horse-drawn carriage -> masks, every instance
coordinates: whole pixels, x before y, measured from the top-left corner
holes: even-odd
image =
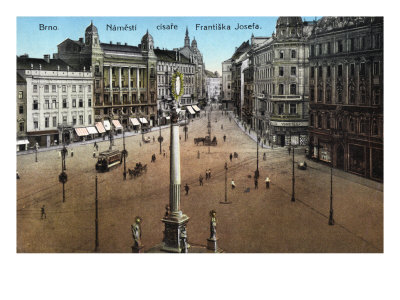
[[[143,137],[142,140],[144,143],[150,143],[151,139],[148,135],[147,137]]]
[[[199,145],[199,143],[201,143],[206,146],[216,146],[217,144],[217,140],[215,136],[214,136],[212,140],[211,140],[210,136],[205,136],[207,137],[194,138],[194,141],[195,145]]]
[[[133,170],[129,168],[128,167],[128,172],[131,178],[133,177],[137,177],[141,175],[143,174],[141,173],[147,172],[147,164],[143,165],[139,162],[138,164],[137,162]]]

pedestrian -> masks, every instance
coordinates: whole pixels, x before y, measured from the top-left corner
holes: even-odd
[[[256,189],[258,189],[258,180],[256,176],[254,179],[255,190]]]
[[[268,176],[267,176],[265,180],[267,190],[268,188],[269,190],[270,184],[270,180]]]
[[[197,158],[200,159],[200,151],[198,149]]]
[[[41,208],[41,219],[44,219],[42,218],[46,219],[45,206],[44,204]]]
[[[163,155],[164,159],[166,157],[166,153],[164,148],[163,150]]]
[[[203,178],[201,174],[200,173],[199,180],[200,186],[203,186]]]
[[[155,141],[155,137],[153,135],[153,144]]]
[[[229,156],[231,163],[232,161],[233,156],[231,152]]]
[[[20,177],[18,171],[16,173],[16,178],[17,180],[21,178]]]
[[[224,133],[223,139],[225,143],[226,140],[226,135]]]
[[[291,151],[291,147],[289,145],[288,149],[288,153],[290,156]]]
[[[223,125],[221,123],[221,130],[223,130]]]
[[[209,171],[209,179],[211,179],[211,169],[209,169],[208,173]]]
[[[235,189],[236,186],[234,181],[232,178],[231,183],[231,188],[234,189]]]
[[[208,168],[206,171],[206,180],[210,179],[208,177]]]
[[[263,155],[263,159],[265,162],[266,158],[266,153],[264,153]]]
[[[98,145],[96,143],[96,151],[98,151]]]
[[[95,141],[94,145],[94,148],[97,148],[97,143]]]
[[[188,195],[189,189],[189,187],[187,183],[186,183],[184,188],[185,188],[186,195]]]
[[[140,147],[143,145],[141,144],[143,143],[139,142],[140,143]]]
[[[73,157],[73,149],[71,147],[71,157]]]
[[[93,150],[93,158],[96,158],[96,152],[97,151]]]

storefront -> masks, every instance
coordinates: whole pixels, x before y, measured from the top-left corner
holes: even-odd
[[[17,140],[17,152],[20,151],[24,151],[28,150],[29,140],[27,139],[20,139],[22,140]]]

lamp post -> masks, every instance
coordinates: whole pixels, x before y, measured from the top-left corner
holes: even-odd
[[[126,150],[125,143],[125,134],[124,136],[125,129],[123,125],[121,124],[123,128],[122,127],[123,139],[123,150],[122,152],[124,164],[124,168],[123,177],[125,181],[126,179],[126,173],[127,175],[126,168],[126,158],[128,154],[128,151]],[[122,120],[122,112],[121,110],[119,115],[120,117],[120,122],[123,123]]]
[[[39,147],[37,142],[36,141],[35,148],[35,162],[38,162],[37,155],[38,151],[38,147]]]
[[[296,145],[293,144],[292,140],[292,136],[290,136],[291,142],[290,141],[290,145],[292,152],[292,194],[291,201],[294,202],[295,202],[295,179],[294,156],[295,149]]]
[[[65,171],[66,169],[65,157],[66,157],[67,150],[65,146],[64,128],[63,127],[62,131],[63,147],[61,152],[62,154],[62,166],[61,171],[62,171],[59,175],[59,182],[62,183],[63,187],[63,198],[62,202],[65,202],[65,184],[67,181],[68,177]]]
[[[228,204],[233,203],[229,201],[228,203],[227,196],[227,174],[228,168],[227,163],[226,161],[224,166],[225,172],[225,199],[224,203],[223,201],[220,201],[221,204]]]
[[[212,109],[211,107],[208,115],[208,123],[207,128],[208,126],[208,132],[210,140],[211,143],[211,115]],[[210,153],[210,144],[209,142],[208,149],[208,153]]]
[[[185,124],[184,128],[185,136],[185,141],[187,141],[187,133],[188,129],[187,124],[187,113],[185,113]]]
[[[328,224],[330,225],[334,225],[333,212],[333,150],[333,142],[332,142],[331,146],[331,150],[330,157],[331,155],[330,173],[330,211]]]
[[[110,145],[109,146],[109,150],[112,150],[113,142],[112,126],[111,124],[112,122],[112,108],[110,108],[109,115],[108,117],[110,125],[109,136]]]
[[[99,246],[98,229],[98,180],[97,175],[96,173],[95,182],[95,252],[98,252],[99,250]]]

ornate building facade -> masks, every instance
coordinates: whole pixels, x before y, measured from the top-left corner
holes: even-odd
[[[118,43],[101,43],[97,28],[92,23],[85,29],[85,40],[82,38],[77,41],[67,39],[58,45],[58,52],[55,56],[65,61],[74,67],[84,68],[94,73],[94,115],[95,121],[102,121],[106,119],[120,119],[127,126],[131,126],[130,119],[134,118],[145,119],[150,126],[156,125],[157,111],[157,85],[156,66],[157,58],[154,52],[154,42],[152,37],[148,32],[143,36],[140,44],[136,46]]]
[[[302,145],[308,144],[308,63],[308,38],[312,25],[302,21],[301,17],[280,17],[277,21],[275,34],[261,42],[253,44],[251,54],[254,71],[255,89],[254,93],[256,101],[255,105],[257,113],[253,107],[252,116],[252,125],[257,130],[261,130],[262,134],[274,144],[282,146],[293,144]]]
[[[231,90],[232,84],[232,61],[233,60],[229,59],[222,62],[222,103],[224,108],[226,109],[230,109],[233,107],[232,102],[232,88]]]
[[[310,155],[317,160],[333,163],[334,167],[369,178],[381,181],[383,177],[383,18],[359,17],[323,17],[317,23],[309,40],[310,58],[310,78],[309,82],[310,96],[310,122],[309,126],[310,144]]]

